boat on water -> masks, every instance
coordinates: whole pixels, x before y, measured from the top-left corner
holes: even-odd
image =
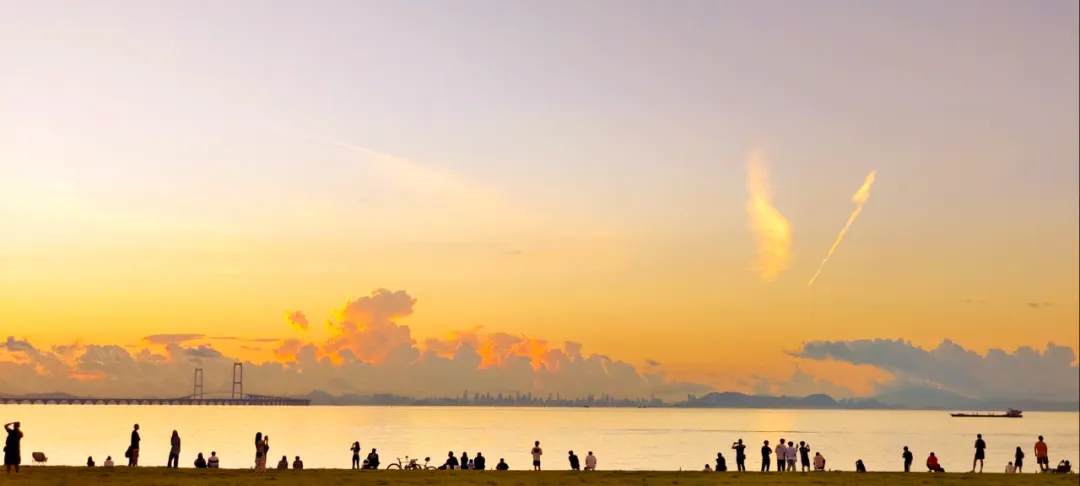
[[[1010,408],[1003,413],[952,413],[951,416],[954,417],[981,418],[1022,418],[1022,411],[1020,410]]]

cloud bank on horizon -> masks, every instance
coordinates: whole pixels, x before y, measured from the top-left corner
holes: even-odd
[[[973,398],[1026,398],[1056,401],[1075,401],[1080,393],[1080,369],[1077,365],[1077,354],[1073,348],[1049,343],[1043,352],[1028,346],[1021,346],[1011,353],[998,349],[991,349],[983,356],[946,339],[931,351],[902,340],[874,339],[845,341],[814,341],[805,343],[799,351],[790,354],[795,357],[812,360],[831,360],[858,365],[870,365],[890,373],[894,378],[891,382],[878,384],[878,392],[908,386],[919,386],[941,389]]]
[[[415,339],[409,326],[397,323],[412,314],[417,300],[405,291],[378,289],[367,296],[348,301],[327,324],[332,336],[320,342],[300,339],[218,337],[190,333],[160,334],[143,337],[143,347],[132,352],[124,346],[75,343],[42,349],[12,336],[0,342],[0,390],[7,394],[63,392],[89,396],[122,395],[173,397],[188,394],[194,368],[204,368],[206,393],[229,391],[232,364],[238,360],[213,347],[215,341],[234,341],[246,349],[267,350],[260,346],[271,343],[277,361],[245,362],[245,389],[253,393],[300,396],[316,389],[335,394],[389,393],[415,397],[458,396],[464,391],[483,393],[558,393],[568,397],[607,394],[618,397],[656,397],[670,401],[718,390],[709,385],[671,379],[655,360],[645,360],[641,368],[607,356],[583,353],[581,343],[567,342],[555,347],[544,340],[477,328],[455,332],[444,338]],[[994,397],[1075,400],[1080,382],[1074,349],[1050,343],[1043,352],[1024,346],[1011,353],[994,348],[983,356],[946,340],[930,351],[901,340],[872,340],[807,342],[796,352],[788,353],[792,360],[831,361],[876,367],[893,375],[893,381],[876,384],[878,392],[913,385],[943,389],[975,398]],[[739,381],[747,392],[796,396],[822,392],[838,398],[854,395],[850,390],[800,370],[796,362],[794,374],[785,381],[756,376]],[[286,315],[297,320],[302,313],[295,311]]]

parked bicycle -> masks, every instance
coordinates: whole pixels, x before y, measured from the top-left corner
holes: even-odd
[[[434,470],[438,468],[429,465],[430,457],[426,457],[423,465],[418,464],[418,459],[414,458],[410,459],[408,455],[403,459],[398,457],[396,463],[390,463],[386,469],[413,470]]]

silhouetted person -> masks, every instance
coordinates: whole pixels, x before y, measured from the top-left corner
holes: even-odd
[[[285,469],[286,471],[289,467],[289,464],[287,458],[287,456],[282,456],[281,460],[279,461],[277,465],[277,469],[281,470]]]
[[[87,467],[95,467],[95,463],[92,457],[93,456],[89,456],[87,462]]]
[[[927,463],[926,464],[929,471],[932,472],[944,473],[945,471],[940,465],[939,461],[937,457],[934,452],[931,452],[927,459]]]
[[[367,457],[368,469],[378,469],[380,463],[379,456],[376,449],[373,448]]]
[[[902,455],[904,463],[904,472],[910,472],[910,468],[913,462],[913,455],[907,446],[904,446]]]
[[[856,462],[856,472],[859,473],[863,473],[867,472],[864,464],[862,460],[860,459],[859,458]]]
[[[111,457],[112,456],[107,456],[106,460],[103,463],[103,467],[107,468],[111,468],[114,467],[114,462]]]
[[[127,452],[128,460],[128,466],[133,467],[137,466],[138,462],[141,438],[138,431],[139,429],[139,425],[135,423],[130,438],[130,444]]]
[[[207,460],[207,468],[219,468],[219,459],[216,455],[216,451],[212,451],[210,456]]]
[[[1015,453],[1014,461],[1015,473],[1022,473],[1023,461],[1025,455],[1021,447],[1017,446]]]
[[[452,451],[448,452],[448,457],[444,465],[447,470],[453,470],[459,468],[459,462]]]
[[[499,462],[496,467],[497,472],[498,471],[505,471],[509,470],[509,465],[505,462],[503,458],[500,458]]]
[[[296,456],[294,461],[292,465],[293,469],[298,470],[302,469],[304,468],[303,463],[299,456]]]
[[[6,436],[4,448],[4,464],[8,475],[13,470],[18,474],[21,463],[21,441],[24,435],[22,431],[20,422],[13,422],[4,425]]]
[[[593,452],[589,451],[586,458],[585,463],[585,471],[591,471],[596,470],[597,466],[597,459]]]
[[[704,467],[703,471],[708,472],[709,472],[713,471],[710,465],[711,464],[706,463]]]
[[[735,443],[733,444],[732,449],[736,451],[736,455],[737,471],[742,472],[746,472],[745,463],[746,458],[745,453],[746,446],[743,443],[742,439],[740,439]]]
[[[778,444],[774,448],[774,454],[776,462],[776,470],[779,472],[784,472],[786,469],[786,452],[785,439],[781,438]]]
[[[350,449],[352,453],[352,469],[359,469],[361,466],[360,453],[361,449],[360,444],[358,441],[352,445]]]
[[[469,462],[469,458],[466,451],[461,453],[460,462],[460,467],[463,471],[468,469]]]
[[[474,468],[477,470],[486,470],[486,458],[479,451],[474,458]]]
[[[981,434],[977,434],[977,439],[974,444],[975,452],[973,463],[972,472],[975,473],[975,465],[978,464],[980,473],[983,472],[983,466],[985,455],[986,444]]]
[[[197,454],[197,457],[194,462],[194,467],[198,469],[207,468],[207,462],[202,453],[201,452]]]
[[[800,455],[801,469],[804,472],[811,470],[811,461],[809,455],[811,450],[808,444],[803,441],[800,441],[800,445],[798,450]]]
[[[167,463],[167,468],[178,468],[178,463],[181,447],[181,440],[176,429],[172,433],[170,450]]]
[[[533,466],[535,471],[541,471],[541,457],[543,453],[539,445],[540,443],[539,441],[535,441],[534,446],[530,451],[532,458]]]
[[[726,472],[727,470],[726,460],[722,454],[718,452],[716,460],[716,464],[715,471],[720,472]]]
[[[761,449],[762,461],[760,472],[766,472],[770,471],[771,461],[770,457],[772,453],[772,450],[769,446],[769,441],[765,440]]]
[[[1034,451],[1036,455],[1037,465],[1041,471],[1045,472],[1049,469],[1048,452],[1048,447],[1044,440],[1043,436],[1040,435],[1034,446]]]
[[[580,464],[578,456],[577,457],[571,449],[568,454],[568,458],[571,470],[577,471],[580,470]]]

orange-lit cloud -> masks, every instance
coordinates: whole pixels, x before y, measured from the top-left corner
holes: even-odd
[[[286,312],[285,318],[290,327],[302,331],[306,331],[309,327],[308,319],[302,311]]]
[[[772,203],[772,192],[769,185],[768,172],[762,160],[763,156],[760,152],[754,152],[749,155],[747,167],[747,184],[748,198],[746,207],[757,248],[757,258],[755,267],[761,278],[766,281],[775,280],[782,272],[788,268],[791,256],[791,227],[788,221]]]

